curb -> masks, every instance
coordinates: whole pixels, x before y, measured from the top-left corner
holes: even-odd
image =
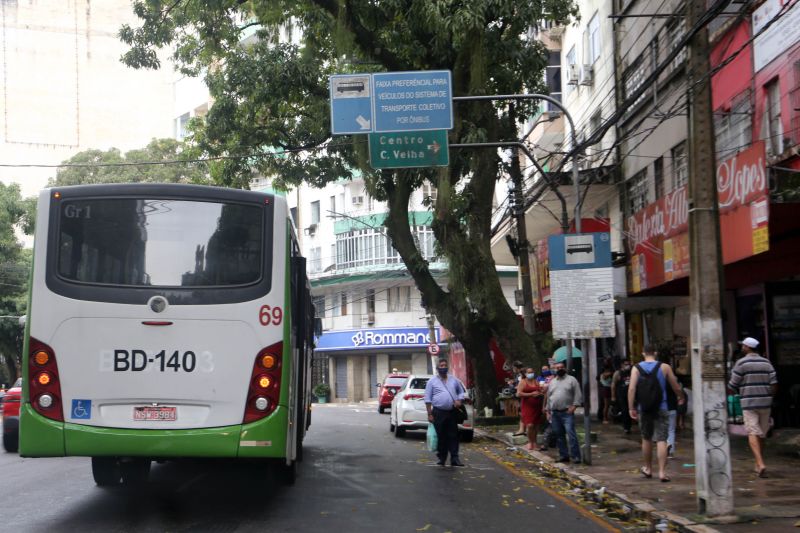
[[[475,432],[480,436],[488,438],[509,446],[513,446],[540,462],[542,469],[558,469],[562,475],[570,480],[576,487],[595,492],[604,488],[606,494],[610,495],[619,500],[622,504],[618,510],[622,514],[650,522],[650,531],[659,531],[667,528],[684,533],[720,533],[718,530],[667,510],[658,509],[648,502],[631,497],[608,488],[599,480],[585,473],[574,471],[564,464],[556,463],[548,456],[540,452],[527,450],[515,443],[504,438],[476,427]]]

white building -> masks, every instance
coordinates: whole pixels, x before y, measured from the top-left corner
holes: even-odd
[[[6,164],[58,164],[78,152],[92,148],[105,150],[114,147],[124,151],[143,147],[153,138],[171,136],[170,126],[162,119],[171,114],[173,73],[168,65],[157,71],[131,69],[120,62],[120,57],[128,48],[119,40],[118,33],[122,23],[137,24],[130,0],[105,0],[101,2],[89,0],[20,0],[2,3],[2,81],[3,87],[0,159]],[[4,167],[0,171],[0,181],[20,183],[24,197],[36,194],[57,171],[53,168]]]
[[[432,358],[426,353],[431,325],[444,354],[447,348],[438,324],[423,308],[421,297],[397,252],[392,246],[383,226],[387,211],[386,204],[375,200],[366,193],[362,179],[349,181],[343,180],[320,189],[303,186],[286,195],[297,225],[312,284],[314,303],[323,324],[323,335],[318,341],[315,360],[333,389],[332,398],[336,401],[362,401],[376,396],[377,385],[389,371],[432,373]],[[425,197],[435,198],[436,189],[427,185],[413,193],[409,209],[409,221],[420,249],[443,286],[447,286],[447,264],[436,254],[431,226],[432,212],[422,204]],[[513,303],[516,286],[516,268],[502,268],[498,272],[508,301]]]

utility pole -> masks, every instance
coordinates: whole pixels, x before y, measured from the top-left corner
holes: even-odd
[[[518,253],[520,280],[522,286],[523,304],[523,321],[525,332],[532,335],[535,331],[535,324],[533,308],[533,299],[531,281],[529,247],[525,217],[525,207],[523,197],[523,185],[519,159],[519,151],[515,146],[512,151],[510,174],[514,185],[513,193],[513,215],[516,223],[518,239]],[[514,118],[514,105],[510,104],[510,115]]]
[[[728,433],[721,295],[723,279],[717,195],[715,149],[711,105],[711,90],[708,61],[710,54],[707,29],[704,25],[689,41],[688,67],[689,137],[689,159],[690,167],[688,187],[690,267],[690,320],[691,354],[696,491],[699,513],[711,516],[733,514],[733,496]],[[687,4],[686,27],[694,28],[707,9],[706,0],[689,0]]]

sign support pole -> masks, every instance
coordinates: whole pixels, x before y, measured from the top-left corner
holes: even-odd
[[[716,178],[715,155],[708,60],[710,53],[707,28],[703,26],[690,40],[688,64],[688,129],[690,169],[688,187],[689,198],[690,298],[690,323],[694,442],[697,504],[699,512],[711,516],[728,515],[733,513],[733,496],[729,442],[727,427],[727,406],[722,318],[722,292],[723,280]],[[694,27],[706,12],[705,0],[690,0],[686,5],[687,27]]]

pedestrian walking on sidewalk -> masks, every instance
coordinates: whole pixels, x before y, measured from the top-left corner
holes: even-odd
[[[612,394],[611,392],[613,381],[614,370],[610,358],[606,359],[602,371],[598,377],[599,390],[600,402],[599,400],[598,418],[601,423],[606,424],[610,424],[610,411]]]
[[[612,379],[611,394],[611,401],[619,412],[623,428],[625,434],[630,434],[631,430],[632,422],[629,411],[628,400],[628,393],[631,377],[631,361],[626,358],[621,361],[621,368],[615,372]]]
[[[437,367],[437,375],[427,381],[424,396],[429,422],[434,424],[436,430],[438,442],[437,455],[439,459],[437,465],[444,466],[449,452],[451,466],[458,467],[466,466],[459,460],[459,446],[458,425],[455,415],[455,410],[460,407],[465,396],[465,392],[459,381],[453,377],[448,377],[448,363],[446,359],[440,357]]]
[[[568,375],[563,361],[553,364],[557,375],[550,383],[547,389],[545,402],[546,408],[546,413],[556,437],[559,454],[558,462],[570,462],[570,457],[574,463],[581,463],[581,452],[575,428],[574,414],[576,409],[582,402],[581,388],[577,380],[572,376]],[[583,416],[591,416],[588,412]],[[569,440],[569,450],[566,444]]]
[[[517,390],[517,394],[520,398],[521,402],[521,419],[525,426],[528,438],[527,450],[532,450],[536,449],[538,430],[544,420],[543,408],[544,390],[539,384],[536,378],[533,368],[527,368],[525,378],[521,380]],[[539,451],[544,451],[541,447]]]
[[[685,403],[685,398],[675,375],[669,364],[657,362],[654,345],[647,344],[644,348],[644,361],[634,366],[631,372],[631,380],[628,393],[629,412],[632,419],[639,421],[642,438],[642,451],[644,463],[639,472],[646,478],[652,478],[652,456],[653,442],[656,442],[659,477],[663,483],[671,480],[666,473],[668,449],[669,416],[666,391],[668,384],[675,393],[679,404]]]
[[[766,467],[762,455],[763,441],[769,430],[769,423],[772,400],[777,391],[777,379],[774,367],[768,360],[757,352],[759,342],[751,337],[747,337],[741,343],[744,356],[736,362],[732,370],[729,386],[740,395],[744,422],[748,435],[748,441],[755,460],[755,470],[759,477],[766,477]]]

